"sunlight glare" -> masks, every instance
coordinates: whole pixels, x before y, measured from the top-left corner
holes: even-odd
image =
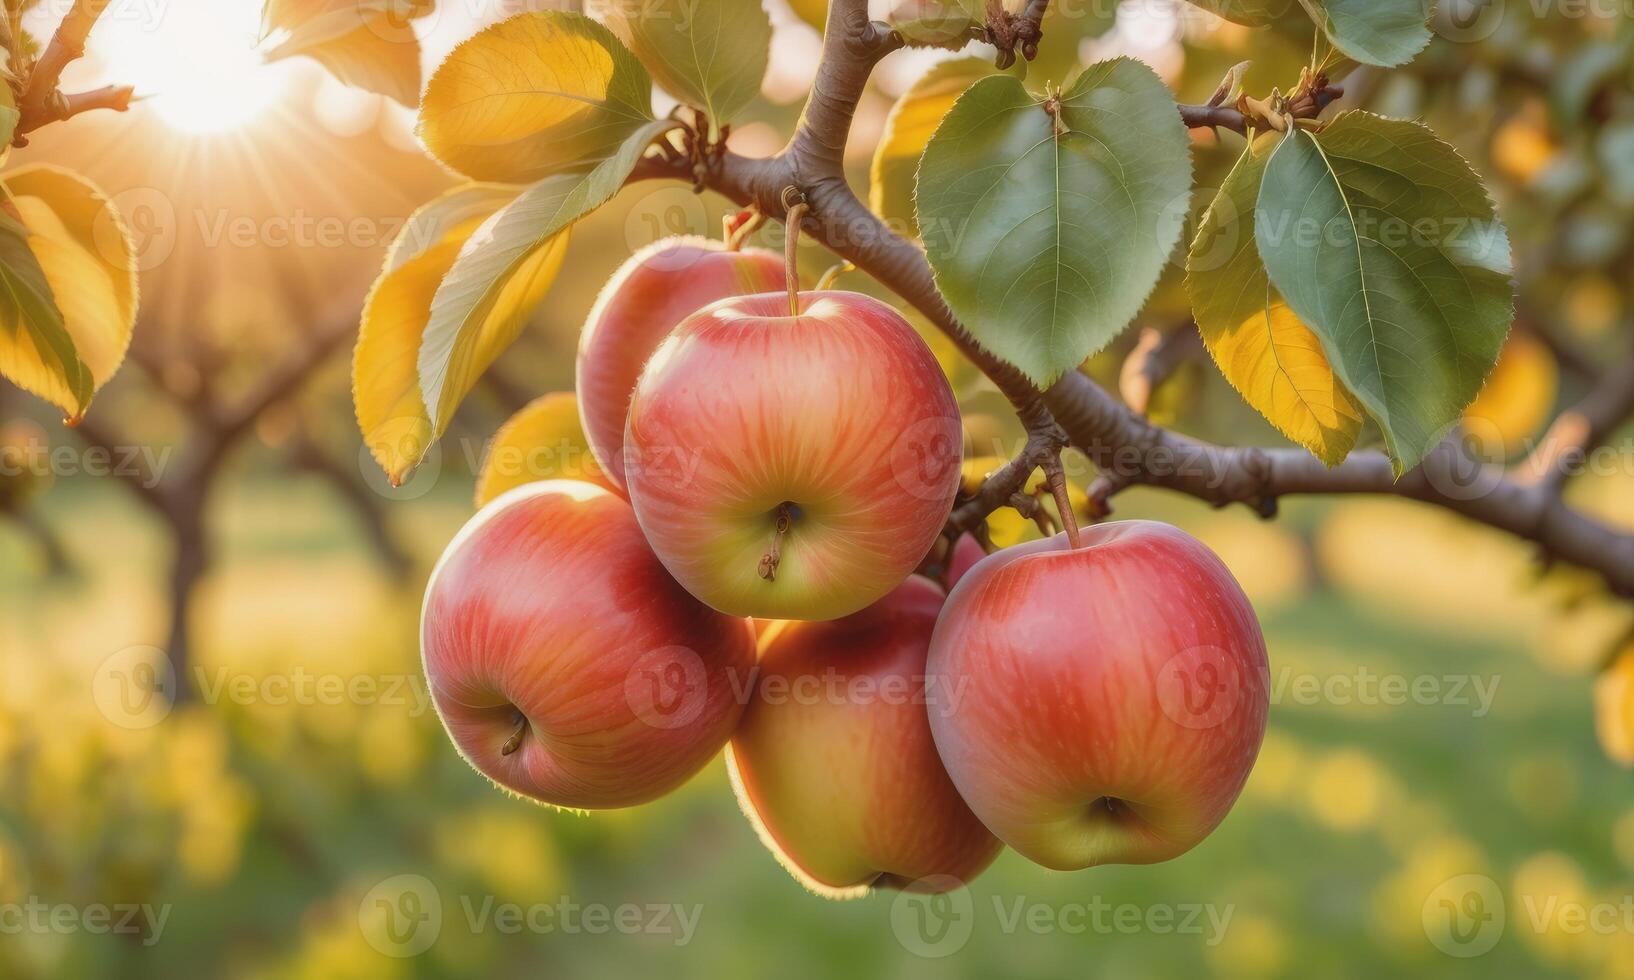
[[[150,97],[151,108],[170,126],[190,133],[218,133],[245,126],[273,104],[289,87],[292,63],[265,64],[256,46],[259,32],[259,3],[254,0],[170,0],[144,17],[110,18],[92,39],[107,76],[134,85],[138,95]]]

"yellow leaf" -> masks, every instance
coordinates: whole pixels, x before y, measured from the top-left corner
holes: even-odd
[[[1465,412],[1466,432],[1479,442],[1478,449],[1483,458],[1502,459],[1522,451],[1550,420],[1558,393],[1558,368],[1551,352],[1539,341],[1522,332],[1511,332],[1496,366],[1477,398]]]
[[[433,246],[425,247],[400,238],[393,248],[394,262],[376,281],[366,301],[353,366],[353,403],[366,446],[394,483],[401,483],[441,434],[441,428],[433,428],[421,396],[417,362],[434,295],[470,237],[505,200],[495,196],[487,213],[472,214],[449,229]],[[555,278],[566,249],[568,234],[565,230],[545,242],[525,258],[498,289],[493,303],[484,311],[477,329],[472,358],[473,378],[487,368],[509,342]],[[464,192],[462,188],[423,208],[410,222],[408,227],[425,227],[416,220],[432,209],[446,206],[447,197]]]
[[[571,479],[594,483],[619,493],[595,461],[582,428],[575,395],[571,393],[551,393],[536,399],[512,416],[495,435],[485,455],[476,486],[475,503],[480,508],[510,489],[532,482],[554,479]]]
[[[975,58],[960,58],[939,63],[911,85],[891,109],[871,164],[869,202],[870,208],[900,234],[912,238],[919,234],[914,212],[914,191],[918,164],[926,144],[957,98],[976,81],[997,71],[988,60]]]
[[[826,0],[790,0],[789,6],[800,19],[820,32],[824,31],[828,5]]]
[[[456,48],[435,72],[423,96],[418,133],[429,150],[446,165],[475,179],[515,183],[531,182],[549,174],[586,168],[613,154],[629,135],[651,120],[651,81],[645,69],[609,30],[584,15],[549,11],[521,14],[485,29]]]
[[[1356,443],[1364,418],[1360,406],[1337,378],[1315,334],[1289,308],[1270,282],[1255,245],[1254,212],[1262,173],[1275,137],[1272,133],[1245,150],[1203,218],[1188,258],[1187,286],[1203,341],[1225,377],[1248,403],[1285,435],[1332,466],[1342,461]]]
[[[1596,732],[1603,749],[1608,757],[1626,768],[1634,767],[1634,647],[1629,647],[1596,680],[1594,692]]]
[[[92,394],[111,378],[122,362],[131,341],[137,312],[138,290],[133,252],[126,226],[114,206],[98,188],[70,171],[42,165],[20,169],[4,178],[14,211],[27,231],[27,242],[60,313],[62,328],[72,342],[73,353],[89,374],[89,391],[77,394],[77,383],[56,373],[36,351],[13,350],[19,361],[6,372],[22,386],[64,408],[72,418],[83,413]]]

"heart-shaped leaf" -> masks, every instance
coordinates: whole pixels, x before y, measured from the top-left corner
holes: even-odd
[[[418,134],[429,150],[447,166],[476,180],[525,184],[556,173],[587,170],[614,154],[630,135],[651,122],[651,78],[638,60],[607,28],[580,14],[546,11],[518,15],[485,29],[457,47],[433,74],[422,99]]]
[[[941,295],[983,346],[1016,365],[1037,384],[1048,385],[1121,333],[1149,294],[1179,236],[1191,182],[1189,139],[1168,89],[1146,65],[1122,57],[1088,67],[1063,93],[1038,98],[1013,77],[1000,75],[978,81],[956,101],[925,148],[917,179],[916,216]]]
[[[713,127],[728,123],[757,97],[768,65],[772,31],[770,19],[758,0],[593,0],[592,11],[598,13],[649,71],[658,85],[682,103],[703,109]]]
[[[1496,361],[1513,317],[1510,244],[1482,183],[1458,154],[1423,125],[1353,111],[1340,116],[1318,135],[1296,128],[1280,139],[1267,161],[1255,214],[1255,240],[1271,281],[1298,317],[1317,335],[1338,377],[1381,427],[1399,474],[1417,464],[1474,399]]]
[[[1363,420],[1363,410],[1338,380],[1315,335],[1296,317],[1270,282],[1255,243],[1255,208],[1267,160],[1279,140],[1276,135],[1265,135],[1246,148],[1203,217],[1187,259],[1187,283],[1194,315],[1206,346],[1225,377],[1251,405],[1287,437],[1305,447],[1330,466],[1340,463],[1355,445]]]

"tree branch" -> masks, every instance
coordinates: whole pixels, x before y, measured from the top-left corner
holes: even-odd
[[[130,444],[117,435],[101,428],[100,423],[87,416],[70,430],[89,448],[97,449],[126,465],[111,468],[111,472],[135,492],[139,499],[162,516],[169,516],[168,502],[160,488],[163,475],[150,472],[140,454],[132,455],[122,450]]]
[[[74,5],[64,17],[46,48],[31,69],[20,105],[19,132],[28,132],[46,123],[72,114],[64,114],[64,101],[58,90],[61,75],[67,66],[84,55],[87,37],[112,0],[75,0]]]
[[[55,91],[49,94],[44,103],[34,110],[26,110],[22,113],[17,129],[18,134],[25,134],[50,123],[66,120],[82,113],[98,109],[107,109],[119,112],[128,111],[135,90],[131,86],[111,85],[90,91],[65,95]]]
[[[791,143],[773,158],[751,159],[726,151],[713,156],[696,176],[691,163],[653,155],[640,163],[630,180],[666,178],[701,182],[741,206],[754,206],[769,217],[783,219],[782,189],[797,185],[811,208],[801,230],[897,293],[935,324],[1012,402],[1023,419],[1051,418],[1101,471],[1091,492],[1093,506],[1105,507],[1111,496],[1128,486],[1147,485],[1180,492],[1219,506],[1242,502],[1264,516],[1274,515],[1279,497],[1295,494],[1374,494],[1399,496],[1433,504],[1538,544],[1547,555],[1599,572],[1616,593],[1634,597],[1634,534],[1619,531],[1564,505],[1557,494],[1524,484],[1492,467],[1473,467],[1450,442],[1398,482],[1388,458],[1377,452],[1360,452],[1332,470],[1301,449],[1222,448],[1164,430],[1134,413],[1081,373],[1071,371],[1042,396],[1018,369],[983,349],[956,318],[937,291],[923,250],[890,231],[857,198],[843,175],[843,153],[852,114],[873,66],[892,46],[866,18],[863,0],[833,0],[814,92]],[[1245,130],[1250,119],[1239,107],[1180,107],[1187,125]],[[1317,78],[1304,102],[1297,96],[1284,109],[1301,119],[1314,117],[1341,93]],[[1025,458],[1002,469],[1003,479],[983,498],[995,498],[1015,480]],[[1048,412],[1036,413],[1040,397]]]
[[[1056,457],[1067,444],[1067,435],[1052,419],[1044,420],[1036,418],[1024,421],[1029,433],[1024,449],[1012,460],[986,477],[977,492],[959,501],[950,516],[944,534],[951,543],[961,534],[973,532],[994,512],[1005,506],[1014,506],[1017,495],[1023,493],[1032,473],[1050,459]]]
[[[236,406],[221,413],[214,425],[217,442],[223,447],[229,446],[240,433],[254,423],[256,419],[275,404],[294,394],[302,381],[323,363],[342,343],[355,334],[356,319],[337,318],[324,326],[306,346],[263,377],[255,389]]]
[[[1557,417],[1539,444],[1521,465],[1516,478],[1520,481],[1558,493],[1576,472],[1584,466],[1590,453],[1605,443],[1634,412],[1634,354],[1619,362],[1601,377],[1581,402]]]
[[[1167,331],[1149,327],[1142,330],[1136,347],[1125,360],[1120,371],[1119,391],[1126,404],[1135,412],[1144,415],[1148,413],[1151,397],[1182,365],[1207,355],[1198,327],[1188,317],[1183,324]]]

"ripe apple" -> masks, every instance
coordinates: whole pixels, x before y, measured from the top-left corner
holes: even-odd
[[[969,692],[954,710],[929,714],[935,741],[950,775],[975,814],[1005,843],[1046,868],[1070,870],[1108,863],[1153,863],[1175,857],[1197,844],[1219,824],[1239,794],[1258,754],[1268,711],[1268,668],[1263,637],[1251,604],[1222,562],[1200,542],[1174,527],[1144,520],[1088,527],[1081,548],[1071,550],[1064,535],[1003,549],[978,563],[952,592],[931,642],[928,684],[966,686]]]
[[[770,850],[803,884],[828,897],[853,897],[874,886],[946,890],[978,875],[1002,849],[1000,843],[975,817],[957,793],[936,752],[927,716],[966,693],[925,687],[925,661],[932,631],[945,597],[939,585],[913,575],[905,583],[869,608],[834,622],[786,622],[775,624],[762,638],[760,671],[745,713],[728,751],[729,768],[742,808]]]
[[[644,364],[669,332],[684,318],[708,304],[724,298],[779,289],[785,278],[783,256],[761,249],[730,250],[720,242],[696,236],[664,238],[634,253],[603,287],[581,333],[576,366],[576,386],[581,420],[595,458],[620,490],[625,486],[623,451],[624,430],[630,397]]]
[[[950,590],[954,587],[980,562],[988,556],[980,542],[972,534],[961,534],[954,543],[947,559],[947,583]]]
[[[869,606],[903,582],[929,551],[948,515],[958,483],[962,441],[958,405],[927,344],[897,312],[875,299],[848,291],[800,293],[798,315],[792,314],[787,293],[762,294],[717,302],[681,322],[650,360],[632,398],[625,439],[628,488],[635,513],[660,559],[689,591],[719,611],[757,618],[819,620],[839,618]]]
[[[724,746],[744,708],[738,693],[754,664],[754,638],[749,622],[717,613],[695,600],[670,577],[648,547],[628,503],[606,489],[578,481],[556,480],[526,484],[500,496],[477,514],[450,543],[428,582],[421,627],[423,662],[433,701],[455,746],[474,767],[505,789],[560,807],[594,809],[628,806],[652,800],[688,780]]]

